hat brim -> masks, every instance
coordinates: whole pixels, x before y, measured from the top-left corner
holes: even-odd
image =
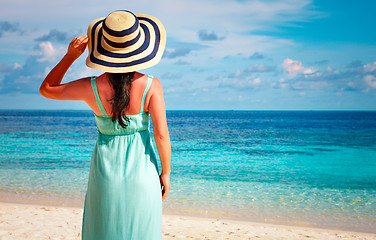
[[[88,43],[89,55],[86,60],[86,65],[91,68],[106,72],[119,73],[132,72],[148,68],[154,66],[161,60],[166,44],[166,32],[161,22],[156,18],[152,16],[143,14],[134,15],[138,18],[140,26],[140,30],[144,36],[133,46],[137,47],[130,50],[118,51],[104,47],[104,43],[101,39],[103,34],[102,25],[105,18],[100,18],[93,21],[88,28],[88,33],[89,41]]]

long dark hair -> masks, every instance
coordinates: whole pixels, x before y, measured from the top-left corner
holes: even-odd
[[[124,120],[129,123],[129,118],[125,114],[126,109],[129,104],[130,100],[130,95],[129,95],[131,87],[131,83],[134,76],[135,72],[130,72],[126,73],[107,73],[109,81],[113,87],[114,93],[113,97],[110,100],[112,104],[112,120],[113,122],[117,119],[120,125],[125,129],[128,125],[124,121]]]

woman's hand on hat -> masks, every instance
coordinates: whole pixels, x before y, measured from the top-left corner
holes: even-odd
[[[84,52],[86,47],[88,43],[88,37],[86,36],[80,36],[75,38],[71,41],[71,42],[68,47],[67,53],[66,55],[75,59],[76,59]]]

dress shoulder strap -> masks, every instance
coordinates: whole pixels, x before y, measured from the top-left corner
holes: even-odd
[[[141,114],[144,110],[144,104],[147,93],[150,87],[152,82],[153,76],[149,75],[148,76],[148,81],[145,89],[143,95],[141,105],[140,112]]]
[[[102,115],[104,116],[108,116],[106,112],[100,99],[97,87],[96,81],[96,77],[91,77],[91,84],[96,100],[96,102],[99,108]]]

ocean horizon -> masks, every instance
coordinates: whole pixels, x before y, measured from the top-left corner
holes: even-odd
[[[168,110],[167,117],[172,149],[171,170],[171,191],[164,204],[164,211],[170,213],[220,217],[256,221],[342,229],[375,233],[376,217],[376,111],[363,110]],[[0,201],[46,201],[82,204],[86,190],[91,157],[98,134],[92,110],[0,110]]]

